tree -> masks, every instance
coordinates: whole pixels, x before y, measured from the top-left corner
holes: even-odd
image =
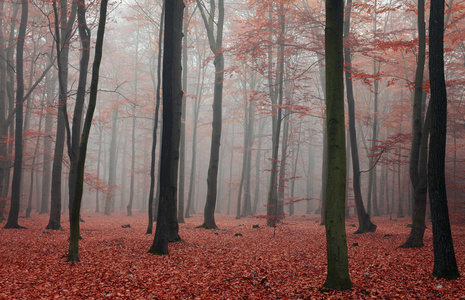
[[[418,0],[418,14],[417,18],[418,34],[418,57],[415,76],[415,85],[412,116],[413,114],[412,129],[412,144],[410,152],[409,170],[410,180],[412,184],[414,192],[414,199],[412,221],[412,227],[407,241],[399,247],[408,248],[423,247],[423,237],[426,226],[425,222],[427,185],[426,174],[426,166],[427,162],[426,155],[427,149],[425,148],[427,144],[428,131],[422,132],[422,127],[427,126],[429,121],[422,126],[422,107],[424,103],[423,78],[425,59],[426,37],[424,8],[425,4],[424,0]]]
[[[21,18],[17,41],[16,66],[16,74],[17,86],[16,90],[15,135],[15,150],[14,167],[12,185],[11,204],[7,222],[4,228],[24,228],[18,224],[20,204],[22,168],[23,156],[23,119],[24,85],[24,61],[24,47],[26,34],[26,30],[28,18],[28,0],[22,0],[21,9]]]
[[[360,167],[355,124],[355,103],[353,91],[351,53],[350,46],[346,46],[344,50],[344,55],[346,67],[345,68],[345,76],[348,107],[349,123],[350,140],[353,169],[353,187],[358,219],[359,223],[359,227],[355,233],[376,232],[376,225],[372,223],[369,215],[366,211],[363,203],[360,184]],[[344,35],[347,44],[350,44],[349,40],[350,24],[350,16],[352,4],[352,0],[347,0],[347,9],[344,22]]]
[[[447,96],[444,72],[444,1],[436,0],[431,1],[429,27],[429,66],[431,93],[430,108],[432,110],[428,161],[428,182],[433,232],[434,265],[433,276],[441,278],[455,279],[459,277],[459,273],[454,251],[449,218],[445,180],[445,158],[447,119]]]
[[[54,14],[55,18],[55,33],[58,71],[59,93],[59,98],[57,124],[55,143],[54,155],[52,167],[51,192],[51,201],[49,222],[46,229],[50,229],[57,230],[61,229],[61,188],[62,168],[65,139],[65,127],[67,116],[66,108],[67,102],[68,71],[69,49],[70,40],[72,35],[74,22],[76,17],[77,5],[77,1],[73,1],[68,19],[68,0],[62,0],[60,3],[60,13],[58,13],[57,2],[53,1]]]
[[[154,116],[154,122],[152,136],[151,158],[150,171],[150,186],[149,190],[148,213],[148,225],[146,233],[150,234],[152,233],[154,216],[153,210],[155,178],[155,170],[156,152],[157,138],[158,124],[160,104],[161,74],[161,65],[162,53],[161,49],[162,43],[162,36],[164,23],[165,5],[165,1],[163,1],[162,7],[160,27],[159,30],[158,43],[157,68],[156,95],[156,104]],[[155,84],[154,77],[152,74],[152,79],[154,86]]]
[[[271,76],[272,60],[272,49],[269,50],[268,59],[268,69],[269,67],[268,81],[272,105],[272,152],[270,174],[270,178],[267,201],[267,226],[274,227],[278,221],[280,208],[278,208],[278,191],[277,187],[278,183],[277,177],[278,173],[278,160],[279,144],[282,120],[283,89],[284,79],[284,58],[285,18],[284,5],[281,1],[279,5],[279,20],[278,22],[280,27],[278,52],[277,73],[276,82],[273,84]],[[277,91],[275,91],[274,86],[277,86]]]
[[[212,124],[212,139],[210,153],[210,158],[207,179],[207,194],[204,212],[204,223],[200,226],[209,229],[217,228],[214,217],[216,203],[219,160],[222,122],[222,102],[223,92],[224,70],[223,41],[224,9],[224,0],[218,0],[218,19],[215,23],[214,18],[216,12],[216,5],[215,0],[210,0],[210,10],[206,13],[204,7],[200,0],[196,0],[206,29],[210,48],[214,55],[215,76],[214,83],[213,117]],[[217,28],[216,37],[214,35],[214,24]]]
[[[160,167],[163,174],[159,179],[160,185],[160,197],[155,235],[152,245],[148,252],[158,255],[168,254],[168,241],[176,241],[172,238],[177,236],[176,240],[181,240],[178,234],[177,211],[177,188],[180,134],[181,120],[181,110],[183,94],[182,89],[182,69],[181,65],[182,47],[182,31],[184,3],[182,0],[165,1],[165,22],[163,56],[163,124]]]
[[[78,246],[80,235],[80,211],[82,198],[84,179],[84,170],[86,158],[88,141],[94,112],[96,107],[100,67],[103,50],[103,44],[106,20],[108,0],[102,0],[100,6],[100,11],[95,49],[95,54],[92,69],[92,74],[88,107],[79,141],[79,146],[75,154],[77,157],[75,176],[69,178],[74,178],[75,182],[70,183],[70,189],[74,185],[73,189],[74,195],[69,197],[72,204],[70,210],[70,240],[67,258],[67,261],[79,261],[78,250]],[[87,27],[85,19],[85,0],[77,0],[80,2],[78,7],[79,13],[79,22],[82,30],[88,32],[80,32],[81,38],[88,38],[90,43],[90,31]],[[82,72],[87,76],[87,66]],[[85,51],[91,51],[89,46]]]
[[[343,0],[326,0],[325,52],[326,72],[326,117],[328,150],[327,183],[325,213],[325,221],[328,269],[324,287],[338,290],[350,289],[352,285],[349,277],[347,248],[345,228],[345,204],[346,170],[345,135],[344,100],[344,89],[343,76],[344,70],[343,47],[343,28],[344,4]]]

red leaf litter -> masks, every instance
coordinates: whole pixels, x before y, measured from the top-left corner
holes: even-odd
[[[409,233],[409,217],[390,221],[388,217],[376,217],[372,219],[378,227],[376,233],[353,235],[358,221],[353,217],[347,221],[350,276],[354,287],[346,292],[322,289],[326,274],[326,253],[324,227],[320,225],[318,216],[312,215],[288,217],[274,229],[266,227],[266,219],[250,217],[237,220],[232,216],[220,215],[216,217],[219,230],[209,230],[194,228],[202,223],[202,216],[196,215],[180,226],[182,242],[170,244],[170,254],[166,256],[157,256],[147,253],[154,236],[145,233],[147,225],[146,214],[141,213],[128,217],[117,214],[109,217],[89,212],[83,212],[85,223],[81,223],[80,263],[65,263],[68,244],[68,223],[63,222],[64,231],[45,230],[49,217],[45,215],[34,215],[29,219],[20,219],[20,224],[28,228],[15,230],[0,229],[0,299],[248,299],[465,299],[465,281],[462,277],[457,280],[443,280],[432,277],[433,259],[431,224],[427,224],[424,247],[420,249],[402,249],[398,248],[406,239]],[[461,275],[465,276],[465,218],[456,217],[452,225],[455,251]],[[127,223],[130,227],[122,228]]]

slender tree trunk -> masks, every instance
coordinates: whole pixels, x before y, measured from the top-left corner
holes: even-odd
[[[269,73],[268,83],[270,87],[270,91],[272,104],[272,150],[270,178],[267,201],[267,226],[275,227],[278,221],[279,216],[278,215],[278,193],[277,184],[279,143],[282,119],[282,111],[281,107],[283,102],[284,61],[284,43],[285,25],[284,4],[280,2],[278,21],[280,28],[278,52],[278,73],[276,81],[278,88],[277,95],[272,87],[276,84],[272,83],[271,73],[272,63],[272,55],[270,50],[268,55]]]
[[[205,75],[201,66],[201,57],[199,54],[199,60],[198,83],[196,92],[196,96],[194,100],[193,107],[193,127],[192,150],[191,163],[190,178],[187,204],[185,212],[185,218],[189,218],[191,213],[195,213],[193,205],[195,192],[196,180],[196,176],[197,144],[198,117],[199,116],[201,99],[202,99],[203,88]]]
[[[34,182],[34,174],[37,173],[35,169],[36,167],[36,161],[40,144],[40,135],[38,135],[36,141],[34,153],[32,161],[32,164],[30,178],[30,187],[28,201],[28,205],[26,211],[26,218],[30,218],[30,214],[32,210],[32,201]],[[43,109],[42,107],[42,109],[39,120],[38,131],[40,132],[42,127]],[[38,185],[38,183],[35,184]]]
[[[234,124],[233,122],[231,126],[232,128],[232,134],[231,149],[230,153],[231,153],[230,159],[229,174],[229,183],[228,198],[227,215],[231,214],[230,213],[231,196],[233,180],[232,178],[233,174],[233,169],[234,145],[234,139],[235,135],[234,128],[235,130]]]
[[[181,131],[180,144],[179,181],[178,204],[178,223],[185,223],[184,218],[184,209],[185,187],[185,165],[186,155],[185,151],[186,133],[186,128],[185,124],[186,120],[186,99],[185,95],[187,95],[188,72],[188,28],[189,24],[187,21],[188,11],[187,6],[185,9],[183,30],[184,34],[183,39],[182,62],[182,84],[184,93],[181,111]]]
[[[323,135],[323,147],[322,172],[321,180],[322,180],[321,188],[320,193],[320,208],[314,212],[316,213],[320,213],[321,219],[320,225],[325,225],[325,208],[326,200],[327,180],[326,182],[327,174],[327,163],[328,159],[327,154],[327,143],[328,145],[327,136],[327,131],[326,120],[324,120],[322,125]],[[319,69],[320,77],[323,93],[323,102],[325,102],[327,97],[326,96],[326,80],[325,69],[323,65],[323,58],[320,56],[318,65]],[[325,103],[322,104],[325,105]]]
[[[126,164],[126,160],[127,154],[126,156],[127,142],[127,135],[125,135],[122,156],[123,156],[121,169],[122,169],[121,187],[120,204],[120,210],[123,210],[124,208],[125,201],[126,197],[126,182],[127,178],[126,174],[127,174]]]
[[[116,179],[116,172],[117,158],[116,160],[118,132],[117,127],[118,113],[118,109],[117,107],[113,113],[112,130],[110,146],[109,152],[109,162],[108,166],[109,174],[108,184],[110,189],[109,193],[106,198],[105,201],[104,215],[110,215],[112,206],[114,201],[116,201],[115,191]]]
[[[52,168],[51,191],[51,199],[50,218],[46,229],[50,229],[57,230],[61,229],[62,191],[62,167],[65,139],[65,129],[67,117],[67,112],[66,108],[67,102],[68,74],[69,43],[71,38],[74,22],[76,17],[77,5],[77,1],[72,2],[71,11],[68,19],[68,0],[61,0],[60,5],[60,12],[59,16],[56,6],[56,1],[54,1],[55,21],[55,35],[57,40],[56,44],[57,50],[58,75],[59,89],[59,98],[56,135],[54,155]],[[58,24],[59,19],[60,25]]]
[[[208,14],[208,18],[202,4],[197,0],[198,6],[202,16],[207,32],[210,48],[215,56],[214,61],[215,71],[214,88],[213,109],[212,136],[209,165],[207,177],[207,194],[204,212],[204,222],[201,226],[208,229],[217,228],[214,216],[217,196],[217,189],[219,154],[221,138],[222,118],[222,104],[224,73],[224,61],[222,41],[223,41],[224,9],[224,0],[218,0],[218,20],[214,23],[215,10],[216,8],[214,0],[210,1],[210,10]],[[216,25],[216,38],[214,35],[214,25]]]
[[[100,127],[99,130],[99,145],[98,150],[97,169],[97,176],[96,174],[98,181],[96,182],[100,182],[100,170],[102,146],[103,127]],[[100,212],[100,208],[99,204],[100,184],[98,183],[96,190],[96,206],[95,211],[96,213]]]
[[[148,234],[152,234],[153,227],[154,215],[153,209],[154,203],[155,169],[156,153],[157,136],[159,116],[160,102],[161,78],[162,50],[162,42],[164,22],[165,8],[165,1],[163,1],[158,40],[158,48],[159,50],[157,58],[157,72],[156,95],[156,103],[152,136],[151,158],[150,173],[150,185],[148,207],[148,225],[146,233]],[[155,86],[155,81],[152,74],[152,80]],[[157,193],[159,191],[157,188]]]
[[[100,11],[95,49],[95,54],[92,69],[92,75],[90,87],[89,102],[83,126],[78,153],[78,158],[75,187],[75,194],[73,202],[73,206],[71,210],[73,213],[70,226],[71,230],[67,261],[79,261],[78,250],[78,244],[80,236],[80,211],[82,198],[84,179],[84,170],[86,158],[88,140],[94,112],[96,106],[100,65],[102,56],[104,33],[108,0],[102,0],[100,6]],[[87,27],[85,19],[85,4],[84,0],[80,0],[80,18],[79,24],[86,29],[90,43],[90,31]],[[81,70],[87,74],[87,69]],[[90,51],[89,47],[86,51]]]
[[[262,143],[262,139],[263,131],[265,123],[263,118],[260,118],[259,122],[258,137],[258,145],[257,152],[255,158],[255,184],[254,199],[252,211],[252,215],[258,214],[257,213],[257,209],[259,201],[260,189],[260,169],[261,161]]]
[[[307,179],[306,190],[307,198],[310,200],[307,200],[306,210],[306,214],[310,214],[312,210],[313,196],[314,191],[313,188],[313,182],[314,162],[314,157],[313,148],[311,144],[309,142],[308,153],[308,160]],[[310,124],[309,122],[309,126],[310,128]]]
[[[287,155],[289,131],[289,126],[288,109],[285,109],[284,113],[285,115],[284,120],[283,133],[283,137],[281,147],[281,158],[279,171],[278,190],[278,200],[279,214],[283,219],[284,215],[284,204],[286,184],[286,173]]]
[[[426,40],[425,17],[424,7],[425,5],[425,0],[418,0],[418,15],[417,19],[419,48],[418,55],[415,78],[415,87],[413,103],[412,138],[412,144],[410,153],[409,168],[409,176],[413,187],[414,199],[414,203],[412,219],[412,226],[409,237],[405,243],[399,246],[405,248],[415,248],[423,246],[423,237],[426,226],[425,222],[427,183],[426,176],[427,154],[427,143],[429,130],[424,130],[429,123],[426,119],[422,129],[422,124],[423,90],[423,77],[425,61]]]
[[[16,41],[15,33],[17,32],[16,27],[18,13],[21,6],[19,1],[13,4],[13,10],[11,22],[10,33],[8,41],[8,46],[6,51],[7,71],[6,90],[8,98],[8,115],[7,122],[4,127],[4,131],[2,135],[6,138],[6,144],[7,148],[5,157],[13,157],[14,142],[12,141],[15,134],[15,127],[13,121],[15,102],[15,92],[14,88],[15,84],[14,56],[14,52]],[[11,171],[12,164],[10,160],[7,160],[4,171],[3,192],[2,198],[6,199],[9,194]]]
[[[8,127],[6,121],[6,82],[7,76],[6,67],[7,69],[6,59],[2,59],[0,62],[0,222],[4,222],[4,209],[6,205],[6,200],[3,196],[5,173],[7,166],[6,154],[7,146],[7,129]],[[6,15],[2,13],[0,16],[0,57],[6,57],[6,50],[5,52],[6,41],[4,37],[3,27],[4,22],[3,22]],[[0,4],[0,11],[4,12],[5,3],[3,0]]]
[[[353,92],[351,64],[351,51],[349,47],[344,48],[345,65],[346,63],[345,71],[345,75],[347,99],[348,106],[349,124],[352,158],[353,180],[354,197],[357,210],[357,214],[359,223],[359,227],[355,233],[375,232],[377,227],[376,225],[372,223],[369,215],[365,210],[362,198],[360,183],[360,169],[355,122],[355,102]],[[349,38],[350,24],[350,16],[352,1],[348,0],[347,3],[347,9],[345,18],[344,35],[347,40]]]
[[[7,222],[4,228],[24,228],[18,224],[20,204],[21,188],[21,179],[23,155],[23,119],[24,77],[23,79],[24,73],[24,47],[26,34],[26,30],[28,18],[28,0],[22,0],[21,5],[21,19],[17,41],[16,64],[16,80],[17,84],[16,89],[16,101],[15,124],[15,152],[13,176],[12,183],[11,204]]]
[[[50,194],[51,184],[51,164],[52,140],[51,133],[52,135],[53,118],[52,114],[46,110],[45,122],[44,135],[44,145],[43,168],[42,193],[41,198],[41,204],[40,213],[49,213]],[[52,104],[52,99],[53,99],[55,83],[54,82],[55,78],[51,76],[48,76],[46,82],[47,92],[46,107],[50,108]]]

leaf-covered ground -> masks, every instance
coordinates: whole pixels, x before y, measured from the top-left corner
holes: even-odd
[[[198,216],[188,219],[186,224],[180,224],[180,235],[184,241],[170,245],[170,254],[166,256],[155,256],[147,253],[154,236],[146,234],[146,215],[141,213],[133,217],[118,215],[107,217],[85,211],[83,215],[85,222],[81,224],[80,263],[66,263],[68,228],[65,215],[63,225],[66,231],[52,231],[44,229],[48,221],[47,215],[35,215],[30,219],[20,219],[20,224],[28,228],[22,230],[0,229],[0,299],[99,299],[103,298],[120,299],[367,299],[465,299],[465,279],[461,278],[455,281],[439,280],[431,276],[433,261],[431,223],[425,234],[425,247],[418,249],[397,249],[409,234],[408,219],[390,220],[386,217],[372,219],[379,226],[376,233],[354,235],[356,218],[347,221],[350,274],[354,288],[348,291],[326,291],[321,288],[325,280],[326,262],[324,227],[319,225],[317,215],[287,217],[276,229],[265,227],[265,219],[254,217],[237,220],[232,216],[217,215],[217,223],[221,230],[208,230],[194,228],[202,223],[202,217]],[[461,275],[465,275],[465,224],[458,216],[453,223],[454,245]],[[121,227],[130,223],[129,229]],[[256,223],[261,227],[252,228]]]

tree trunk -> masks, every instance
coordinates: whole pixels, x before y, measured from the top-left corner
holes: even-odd
[[[325,210],[325,223],[327,247],[327,276],[324,284],[324,288],[343,290],[350,289],[352,285],[349,275],[346,237],[345,228],[345,213],[344,209],[345,203],[346,171],[345,134],[344,101],[344,68],[343,45],[343,26],[344,4],[342,0],[326,0],[326,9],[325,46],[326,78],[326,120],[328,143],[328,154],[327,183],[326,201]]]
[[[267,226],[275,227],[278,221],[279,216],[278,215],[278,194],[277,183],[279,142],[280,138],[282,111],[281,107],[283,102],[284,61],[284,43],[285,25],[284,4],[280,2],[278,21],[280,29],[278,52],[279,53],[277,71],[278,75],[275,83],[272,83],[272,49],[269,50],[268,57],[268,82],[270,91],[272,110],[272,150],[270,178],[267,201]],[[276,84],[278,88],[277,94],[274,90]]]
[[[160,185],[160,201],[159,205],[155,236],[149,252],[154,254],[161,255],[168,254],[168,242],[177,234],[177,240],[180,240],[178,233],[177,212],[176,206],[179,153],[181,113],[182,100],[183,96],[181,79],[182,73],[181,61],[182,43],[182,34],[183,14],[184,4],[182,0],[174,0],[165,2],[165,19],[164,42],[163,65],[163,122],[161,156],[160,167],[163,174],[159,179]]]
[[[185,124],[186,120],[186,101],[188,77],[188,39],[187,41],[188,33],[188,28],[189,24],[187,21],[188,12],[188,8],[186,6],[185,10],[183,30],[184,34],[183,39],[182,62],[182,85],[184,94],[183,99],[181,111],[181,131],[180,144],[179,181],[178,204],[178,223],[185,223],[184,218],[184,209],[185,187],[185,159],[186,161],[185,144],[186,140],[185,138],[186,132],[186,128]]]
[[[159,50],[157,58],[157,72],[156,95],[156,104],[154,118],[154,122],[152,136],[151,158],[150,171],[150,185],[148,207],[148,225],[146,233],[148,234],[152,234],[154,217],[153,209],[154,199],[155,173],[156,150],[157,140],[157,135],[159,118],[160,100],[161,81],[162,45],[162,40],[164,23],[165,5],[165,1],[163,1],[158,40],[158,48]],[[155,86],[155,81],[152,74],[152,81]]]
[[[86,158],[88,140],[97,99],[99,72],[102,55],[104,34],[108,0],[101,0],[100,11],[95,49],[95,54],[92,69],[92,75],[90,87],[89,102],[85,118],[79,145],[75,187],[75,194],[73,202],[71,223],[71,227],[70,241],[67,261],[79,261],[78,250],[78,244],[80,236],[79,226],[80,224],[80,211],[82,198],[84,178],[84,170]],[[79,0],[80,19],[79,24],[86,30],[90,43],[90,31],[87,27],[85,17],[85,5],[84,0]],[[81,70],[87,74],[87,69]],[[90,51],[89,47],[86,51]]]
[[[41,198],[41,204],[40,213],[49,213],[49,209],[51,181],[51,163],[52,141],[52,136],[51,138],[53,123],[53,115],[46,110],[44,135],[44,145],[43,168],[42,193]],[[48,76],[46,83],[47,92],[46,107],[49,108],[52,106],[52,101],[55,90],[55,83],[56,77]]]
[[[104,215],[110,215],[111,211],[112,203],[117,200],[115,194],[116,176],[116,172],[117,158],[116,160],[117,146],[118,132],[117,128],[118,112],[118,108],[115,108],[115,111],[113,113],[112,130],[110,146],[109,153],[109,176],[108,183],[110,190],[105,200]]]
[[[67,101],[68,71],[69,45],[73,29],[73,25],[76,17],[77,5],[77,1],[72,2],[71,12],[68,20],[68,2],[65,0],[60,1],[60,13],[59,17],[56,5],[56,1],[53,2],[55,14],[55,34],[57,41],[56,43],[57,53],[59,92],[59,103],[57,121],[57,125],[53,163],[52,167],[51,190],[51,205],[49,222],[46,229],[50,229],[57,230],[61,229],[61,210],[62,192],[61,188],[62,176],[62,166],[65,138],[65,130],[67,115],[66,109]],[[59,19],[60,25],[58,23]]]
[[[413,186],[414,200],[414,205],[412,219],[412,227],[407,241],[399,247],[406,248],[417,248],[423,246],[423,237],[426,226],[425,222],[426,206],[426,197],[427,189],[426,170],[427,158],[426,154],[427,150],[427,138],[430,130],[423,130],[430,122],[425,120],[424,126],[422,130],[422,121],[423,93],[423,77],[425,61],[426,36],[425,23],[425,14],[424,12],[425,0],[418,0],[418,15],[417,19],[418,33],[418,40],[419,46],[418,55],[415,78],[415,87],[413,103],[412,138],[412,144],[410,153],[409,170],[410,180]]]
[[[377,227],[376,225],[372,223],[370,217],[365,210],[362,198],[360,183],[360,169],[355,122],[355,102],[353,92],[353,88],[351,76],[352,76],[351,69],[351,51],[349,47],[344,48],[345,65],[346,63],[345,72],[345,77],[347,93],[347,97],[349,121],[349,126],[352,155],[353,183],[354,197],[357,210],[357,214],[359,223],[359,227],[355,233],[375,232]],[[344,35],[347,39],[349,38],[350,24],[350,15],[352,2],[349,0],[347,2],[347,7],[346,16],[344,22]]]
[[[189,218],[191,213],[195,213],[193,207],[194,196],[195,194],[196,179],[195,174],[196,176],[197,144],[197,139],[198,119],[203,91],[204,81],[205,75],[201,66],[201,55],[199,55],[198,64],[199,69],[198,72],[198,82],[197,86],[196,95],[193,105],[193,127],[192,150],[191,163],[190,178],[187,204],[185,212],[185,218]]]
[[[103,130],[103,126],[101,127],[99,127],[99,145],[98,149],[97,168],[97,179],[96,198],[96,204],[95,211],[96,213],[100,212],[99,200],[100,186],[100,171],[102,143]]]
[[[120,210],[123,210],[124,208],[125,201],[126,197],[126,184],[127,178],[126,174],[127,174],[126,164],[126,160],[127,154],[126,156],[127,142],[127,133],[124,138],[124,144],[122,154],[123,158],[122,159],[122,164],[121,168],[122,172],[121,181],[121,185],[120,204]]]
[[[207,17],[203,7],[197,0],[198,6],[207,31],[207,34],[211,50],[215,56],[214,61],[215,71],[214,88],[213,109],[212,136],[209,165],[207,177],[207,194],[204,212],[204,222],[201,226],[208,229],[212,229],[217,228],[215,221],[214,215],[217,196],[217,189],[219,154],[221,138],[222,116],[222,104],[224,73],[224,59],[222,46],[224,18],[224,0],[218,0],[218,19],[216,24],[213,19],[215,15],[215,1],[210,1],[211,7]],[[217,27],[216,38],[214,36],[214,23]]]
[[[431,92],[430,105],[432,116],[431,120],[430,137],[428,161],[428,181],[433,233],[434,265],[433,276],[440,278],[457,279],[459,275],[453,245],[449,217],[445,180],[445,155],[447,123],[447,97],[444,73],[444,47],[443,43],[444,35],[444,1],[431,1],[430,13],[429,30],[430,34],[429,43],[429,65]]]
[[[26,34],[26,30],[28,18],[28,0],[22,0],[21,9],[21,19],[17,41],[16,64],[16,79],[17,83],[16,90],[16,102],[15,125],[15,152],[13,176],[12,182],[11,203],[7,222],[4,228],[24,228],[18,224],[21,190],[21,180],[23,153],[23,119],[24,77],[24,64],[24,47]]]
[[[255,158],[255,184],[254,199],[252,211],[252,214],[255,215],[257,214],[257,209],[259,201],[260,185],[260,171],[261,159],[262,143],[262,139],[263,131],[265,123],[263,118],[260,118],[258,128],[259,126],[258,133],[258,145],[257,152]]]

